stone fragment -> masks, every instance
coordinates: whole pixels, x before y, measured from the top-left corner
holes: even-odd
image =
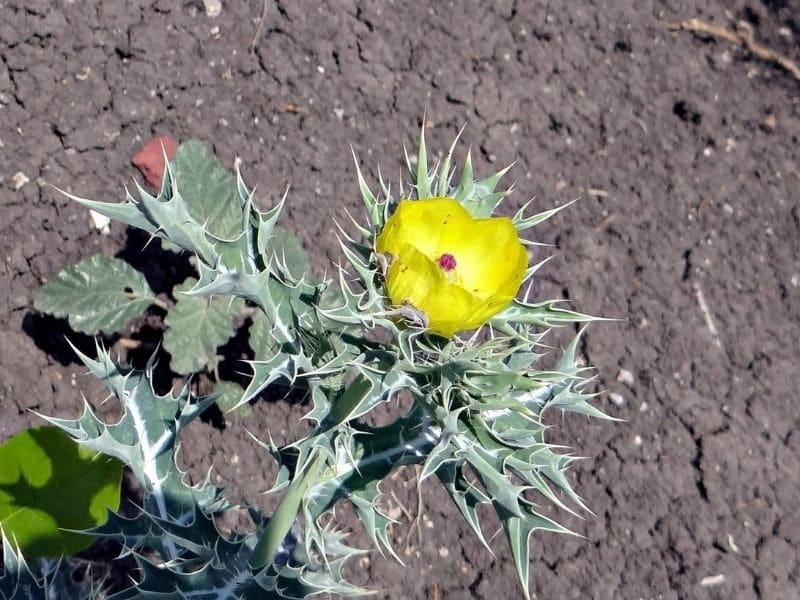
[[[222,8],[222,4],[221,0],[203,0],[203,3],[206,15],[211,18],[217,17],[221,12]]]
[[[164,153],[169,161],[174,158],[177,147],[173,138],[169,136],[160,136],[150,139],[133,158],[132,162],[141,172],[148,184],[155,188],[160,187],[165,167],[164,158]]]
[[[20,171],[18,171],[12,176],[11,180],[15,190],[19,190],[31,180],[27,175]]]
[[[635,379],[633,373],[627,369],[621,368],[618,373],[616,380],[621,383],[629,387],[633,387],[635,383]]]

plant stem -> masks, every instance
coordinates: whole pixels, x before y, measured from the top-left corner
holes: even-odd
[[[323,454],[318,452],[311,460],[304,473],[292,482],[277,508],[269,520],[260,538],[257,543],[249,562],[252,570],[259,570],[271,563],[278,549],[285,538],[300,511],[301,504],[312,484],[318,480],[325,464],[325,458]]]

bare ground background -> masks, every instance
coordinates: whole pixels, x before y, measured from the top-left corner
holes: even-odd
[[[464,122],[479,172],[517,161],[509,179],[517,181],[507,211],[535,196],[534,207],[548,208],[578,197],[582,200],[537,231],[540,240],[555,244],[557,256],[539,282],[541,294],[564,295],[578,310],[627,320],[591,327],[582,352],[598,369],[597,387],[619,395],[600,404],[626,423],[610,424],[571,418],[557,424],[559,437],[587,457],[571,473],[594,516],[566,521],[585,538],[536,537],[531,587],[538,599],[800,598],[800,403],[797,396],[800,308],[800,81],[722,40],[669,31],[668,23],[696,17],[727,29],[743,18],[765,46],[799,61],[800,2],[793,0],[714,2],[284,2],[257,2],[225,2],[220,16],[210,19],[199,2],[48,1],[0,2],[0,441],[37,420],[29,411],[75,416],[83,393],[95,404],[103,397],[64,345],[65,324],[32,312],[36,289],[61,268],[95,252],[135,257],[144,240],[113,224],[110,237],[97,233],[84,211],[55,192],[47,183],[96,199],[118,199],[135,173],[129,158],[153,133],[206,140],[227,165],[240,155],[248,181],[258,182],[263,206],[293,185],[283,223],[302,237],[320,272],[338,256],[332,223],[343,205],[359,210],[349,143],[355,147],[372,181],[379,163],[389,179],[399,180],[403,143],[413,144],[424,112],[430,149],[443,150]],[[408,472],[395,479],[388,502],[404,523],[396,532],[405,567],[373,554],[352,568],[356,578],[382,590],[383,598],[515,598],[519,593],[503,540],[496,537],[494,558],[474,540],[444,493],[432,483],[423,485],[424,512],[421,541],[398,505],[416,513],[416,486]],[[249,419],[198,422],[183,447],[184,462],[196,475],[211,466],[233,498],[262,503],[271,467],[242,429],[293,436],[298,408],[279,401],[259,403]],[[141,261],[158,292],[176,269],[151,248]],[[158,335],[141,319],[125,332],[133,338]],[[621,368],[633,373],[633,382],[616,381]]]

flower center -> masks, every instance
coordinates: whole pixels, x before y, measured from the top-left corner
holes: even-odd
[[[456,268],[457,264],[455,257],[452,254],[446,253],[441,255],[438,259],[437,263],[439,267],[444,271],[448,272],[453,270]]]

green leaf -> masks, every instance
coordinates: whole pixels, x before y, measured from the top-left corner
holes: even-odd
[[[121,259],[99,255],[94,255],[62,270],[39,290],[33,305],[38,310],[60,318],[67,317],[70,325],[75,331],[91,334],[98,332],[111,333],[119,331],[128,321],[144,312],[156,299],[143,274]]]
[[[236,181],[232,173],[221,165],[214,157],[209,154],[205,145],[197,140],[189,140],[180,145],[171,166],[176,180],[178,189],[184,200],[192,217],[198,222],[205,225],[208,232],[220,239],[229,240],[235,239],[241,234],[242,222],[242,209],[238,198]]]
[[[251,411],[250,406],[246,404],[239,405],[245,391],[243,387],[235,382],[222,380],[215,383],[213,394],[217,405],[223,413],[234,411],[236,415],[247,416]]]
[[[56,557],[81,551],[92,544],[94,537],[63,530],[81,530],[101,525],[107,521],[107,509],[115,510],[119,509],[122,464],[117,460],[80,446],[56,427],[33,427],[12,437],[0,446],[0,526],[7,537],[29,557]]]
[[[170,364],[172,371],[184,375],[199,371],[207,366],[216,364],[216,349],[234,335],[233,319],[242,311],[244,304],[242,300],[237,298],[209,297],[199,297],[180,294],[192,288],[197,280],[193,278],[189,278],[174,288],[176,303],[166,316],[164,322],[168,328],[164,335],[164,348],[173,356]]]
[[[272,356],[279,350],[280,344],[273,334],[273,326],[266,314],[261,310],[257,310],[252,317],[252,323],[249,329],[249,344],[253,351],[255,360],[259,361],[264,360]]]
[[[292,232],[282,227],[275,227],[269,242],[272,252],[279,265],[283,265],[291,276],[299,280],[306,274],[309,269],[310,262],[309,257],[302,244],[301,240]]]

